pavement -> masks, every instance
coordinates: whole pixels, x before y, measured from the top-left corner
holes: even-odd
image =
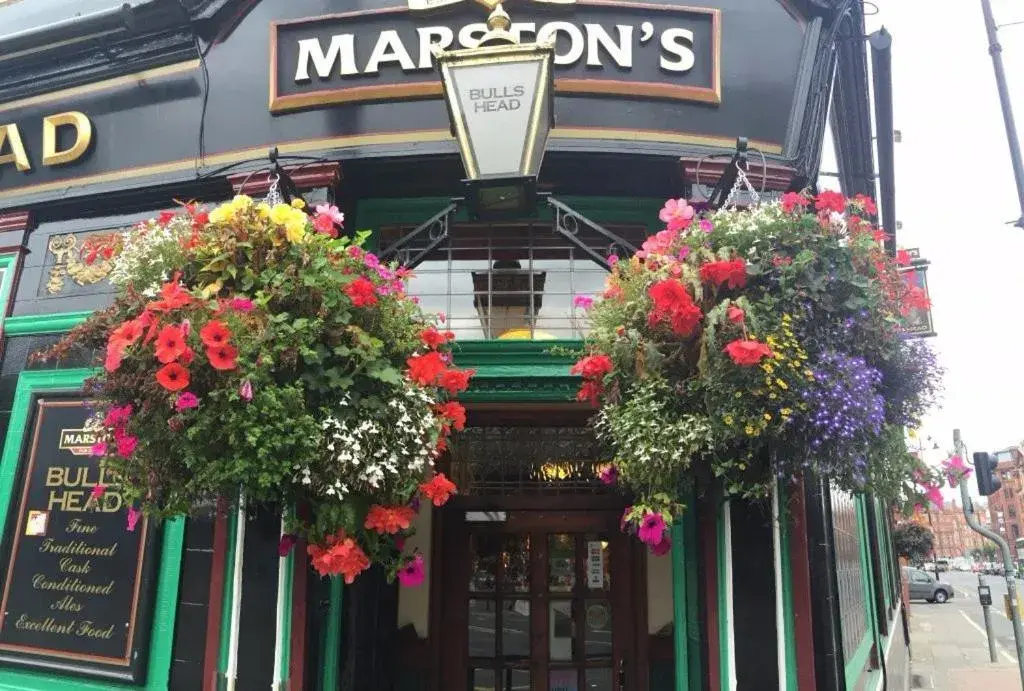
[[[940,579],[955,586],[955,597],[943,605],[913,600],[910,605],[910,624],[912,689],[933,689],[941,691],[1023,691],[1016,655],[1012,624],[1003,611],[1003,595],[1006,591],[1005,579],[993,576],[984,577],[992,592],[993,605],[990,609],[993,631],[996,641],[996,662],[991,662],[981,606],[977,596],[978,579],[976,574],[952,572],[941,574]],[[1024,582],[1017,580],[1017,587],[1024,600]]]

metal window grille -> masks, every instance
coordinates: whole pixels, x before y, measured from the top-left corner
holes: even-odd
[[[859,645],[868,631],[868,615],[862,566],[861,535],[857,513],[856,500],[852,494],[840,491],[833,487],[831,493],[835,561],[844,658],[848,661],[852,660]]]
[[[550,222],[537,221],[528,223],[452,224],[447,240],[429,252],[417,267],[408,292],[418,298],[426,311],[445,313],[447,326],[461,339],[519,338],[524,339],[580,339],[587,330],[585,311],[576,301],[578,296],[594,297],[604,289],[606,271],[568,241],[554,232]],[[606,238],[581,225],[575,235],[603,257],[618,251]],[[398,259],[406,264],[440,236],[425,233],[402,249]],[[639,246],[647,234],[643,225],[608,227],[617,234]],[[409,231],[412,226],[393,226],[381,229],[382,245],[386,247]]]

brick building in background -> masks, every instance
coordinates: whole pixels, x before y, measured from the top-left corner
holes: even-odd
[[[1018,538],[1024,536],[1024,455],[1019,448],[1012,447],[995,453],[999,461],[996,471],[1002,483],[1001,489],[988,497],[990,518],[990,526],[1005,537],[1012,546]]]
[[[934,535],[934,552],[939,557],[954,557],[968,556],[971,550],[983,546],[984,538],[967,525],[962,506],[954,499],[944,505],[941,510],[931,509],[928,514],[928,524]],[[988,525],[990,521],[989,509],[976,505],[976,511],[979,521],[984,525]]]

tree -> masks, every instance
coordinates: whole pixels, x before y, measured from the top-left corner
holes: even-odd
[[[905,522],[897,526],[894,535],[894,544],[897,554],[914,562],[922,561],[933,552],[934,536],[929,528],[913,522]]]

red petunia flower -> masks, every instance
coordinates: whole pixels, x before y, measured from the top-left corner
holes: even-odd
[[[449,401],[447,402],[434,405],[434,412],[445,421],[445,425],[449,426],[457,431],[463,430],[466,423],[466,410],[458,401]]]
[[[432,351],[421,355],[412,356],[407,359],[407,364],[409,368],[408,375],[409,379],[423,386],[433,385],[447,366],[440,353]]]
[[[209,347],[215,347],[228,344],[232,334],[225,324],[217,320],[210,320],[200,331],[200,336],[203,343]]]
[[[730,305],[726,313],[727,319],[731,322],[737,324],[742,324],[745,318],[745,313],[743,309],[736,305]]]
[[[355,307],[371,306],[377,304],[377,295],[373,283],[365,277],[360,276],[346,286],[344,291],[351,300]]]
[[[840,192],[826,190],[819,193],[815,198],[815,206],[819,212],[831,211],[838,213],[843,213],[847,205],[847,200]]]
[[[166,365],[157,372],[156,377],[161,386],[170,391],[180,391],[189,385],[190,379],[188,370],[177,363],[173,362]]]
[[[208,359],[212,367],[218,370],[231,370],[236,368],[236,360],[238,352],[236,348],[228,344],[207,348],[206,353]]]
[[[795,211],[802,211],[810,204],[810,200],[805,197],[801,194],[794,192],[786,192],[780,200],[783,211],[787,213],[792,213]]]
[[[437,384],[453,395],[468,388],[469,379],[475,374],[476,370],[459,370],[450,369],[442,371]]]
[[[726,285],[729,289],[742,288],[746,286],[747,278],[747,271],[746,262],[742,259],[733,259],[735,260],[710,262],[703,264],[700,268],[701,280],[716,286]]]
[[[773,355],[772,351],[766,345],[755,340],[738,339],[729,343],[723,349],[736,365],[743,366],[753,366],[758,364],[762,358],[769,357]]]
[[[584,357],[572,366],[570,370],[570,374],[579,375],[587,379],[600,379],[613,370],[613,364],[609,356],[602,354],[597,354]]]
[[[119,368],[123,360],[125,348],[124,344],[119,341],[110,341],[108,343],[104,365],[107,372],[114,372]]]
[[[387,507],[375,504],[371,506],[365,519],[364,526],[367,530],[374,530],[381,535],[386,534],[394,535],[400,531],[409,529],[416,513],[410,506]]]
[[[157,337],[155,347],[155,353],[158,360],[164,364],[176,361],[185,351],[187,347],[185,341],[184,334],[180,326],[169,325],[161,329]]]
[[[324,214],[317,214],[313,220],[313,228],[319,233],[327,235],[333,238],[338,237],[338,231],[331,216]]]
[[[186,306],[191,303],[192,299],[191,295],[179,284],[176,279],[164,284],[161,289],[159,299],[151,302],[147,305],[147,309],[155,311],[168,311],[180,308]]]
[[[129,320],[124,322],[111,333],[110,340],[116,340],[121,342],[125,345],[133,344],[141,338],[144,330],[143,325],[139,319],[134,320]]]
[[[448,479],[443,473],[437,473],[430,481],[420,484],[419,488],[423,495],[432,501],[433,505],[439,507],[445,504],[452,494],[456,493],[457,489],[455,484]]]

